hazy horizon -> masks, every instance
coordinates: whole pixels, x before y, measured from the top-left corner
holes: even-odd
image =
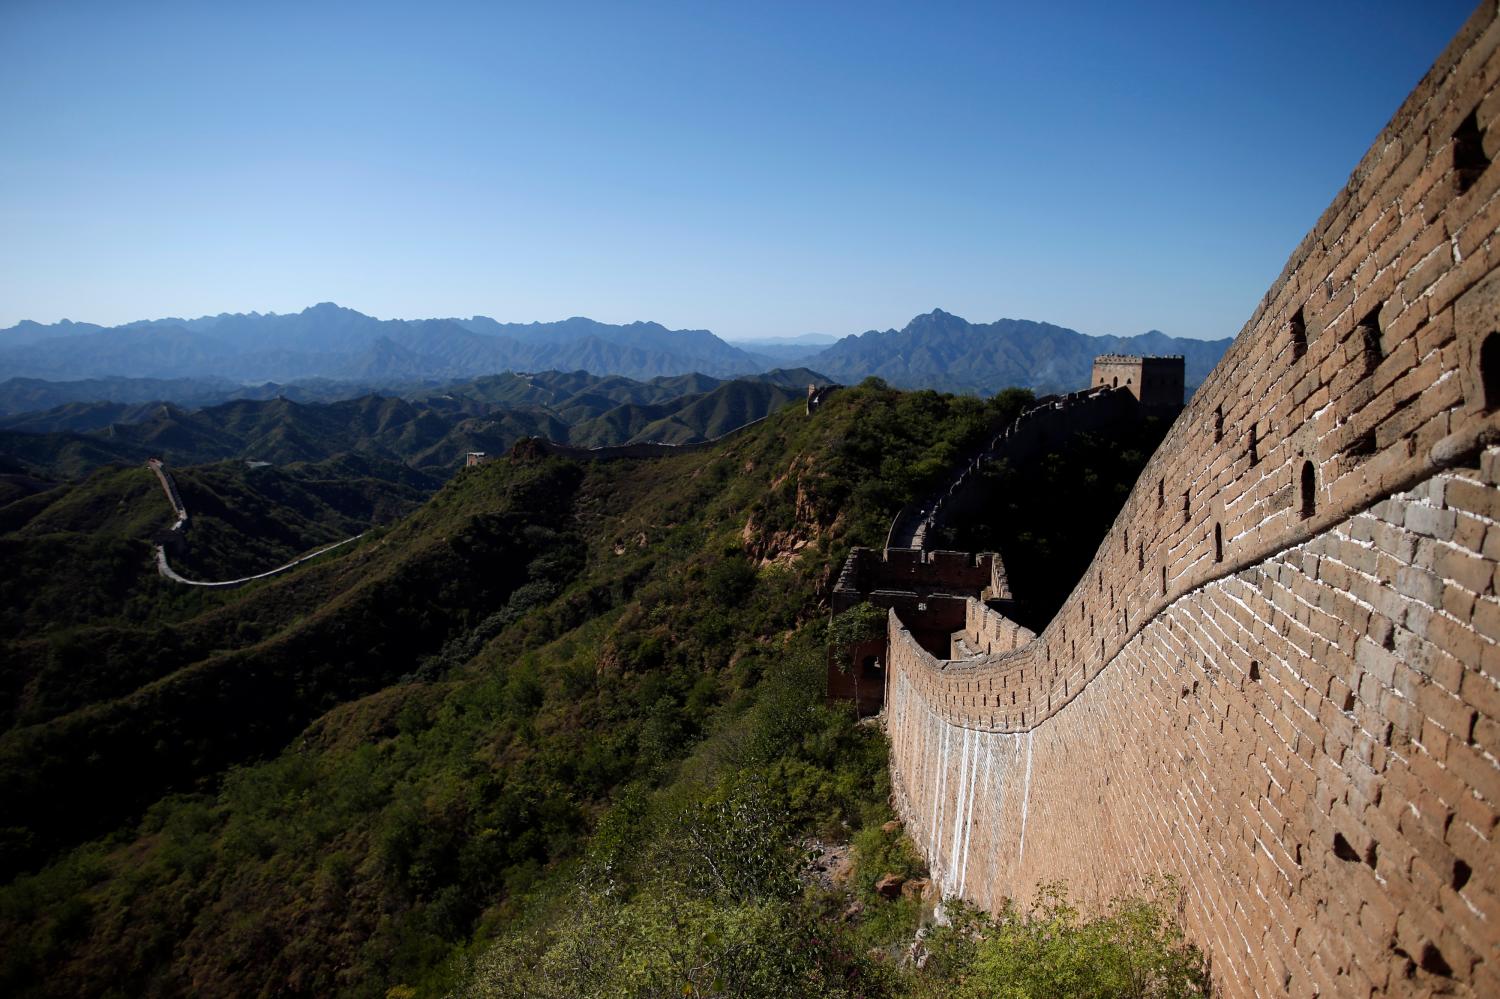
[[[542,9],[439,2],[417,14],[397,5],[49,4],[24,0],[0,8],[0,122],[9,140],[0,158],[0,209],[9,237],[0,253],[0,327],[68,318],[110,326],[150,317],[296,310],[315,301],[355,302],[376,316],[484,315],[521,322],[571,315],[711,330],[728,341],[884,329],[935,306],[978,321],[1021,315],[1096,334],[1152,330],[1204,340],[1232,336],[1378,132],[1472,10],[1470,2],[1093,6],[1087,8],[709,7],[578,5]]]
[[[648,317],[612,322],[593,316],[577,314],[541,319],[514,319],[503,316],[475,313],[466,315],[394,316],[381,315],[341,302],[325,299],[299,308],[286,310],[226,310],[194,314],[178,312],[152,316],[139,316],[116,323],[104,324],[85,318],[67,316],[46,322],[25,317],[0,328],[9,330],[28,320],[46,326],[68,323],[115,328],[141,322],[161,322],[174,319],[190,322],[222,316],[247,315],[275,316],[296,315],[320,305],[331,305],[352,311],[380,321],[418,321],[436,319],[492,319],[502,324],[543,325],[580,319],[620,326],[636,323],[656,323],[671,332],[707,331],[730,343],[778,342],[783,343],[811,343],[826,339],[830,343],[851,336],[902,329],[915,318],[938,311],[954,315],[974,325],[985,325],[1006,320],[1044,323],[1091,336],[1131,337],[1166,332],[1154,327],[1133,331],[1108,330],[1100,331],[1081,330],[1066,323],[1038,317],[1014,316],[972,317],[938,306],[923,310],[895,323],[838,333],[812,331],[790,334],[754,333],[738,336],[728,335],[703,325],[670,326]],[[1184,337],[1188,339],[1212,340],[1233,338],[1234,333],[1221,337]]]

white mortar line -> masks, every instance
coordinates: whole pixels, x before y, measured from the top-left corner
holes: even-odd
[[[948,739],[952,726],[941,725],[938,779],[932,802],[932,821],[931,832],[928,842],[933,855],[934,866],[941,867],[940,838],[940,807],[945,787],[948,762]],[[934,715],[928,706],[929,717]]]
[[[971,730],[964,729],[960,762],[959,780],[955,797],[954,826],[949,855],[950,863],[944,873],[944,885],[945,893],[954,886],[954,878],[960,865],[961,836],[964,816],[964,800],[968,774],[970,741]]]
[[[1032,763],[1032,744],[1034,740],[1034,731],[1026,732],[1027,740],[1027,757],[1021,815],[1021,827],[1017,861],[1018,867],[1024,860],[1024,851],[1029,799],[1029,791]]]

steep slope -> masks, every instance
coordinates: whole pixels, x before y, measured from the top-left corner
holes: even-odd
[[[185,604],[143,589],[128,600],[142,616],[34,636],[48,683],[26,682],[28,722],[0,736],[0,795],[10,827],[2,836],[8,868],[41,868],[0,894],[0,930],[9,940],[0,979],[9,994],[194,992],[381,995],[403,981],[441,992],[451,957],[477,934],[500,932],[534,888],[564,873],[606,807],[671,780],[686,752],[715,732],[724,753],[748,750],[731,731],[784,661],[788,630],[823,619],[817,596],[848,543],[878,540],[892,511],[931,482],[950,458],[1012,416],[980,401],[864,388],[837,393],[812,419],[790,408],[715,448],[661,460],[577,464],[528,452],[463,472],[417,512],[339,556],[258,585]],[[878,803],[880,742],[829,715],[818,766],[853,768],[800,791],[800,815],[857,821],[867,793]],[[778,689],[795,698],[768,733],[825,725],[801,679]],[[144,470],[130,470],[95,507],[134,509],[154,487]],[[87,661],[97,685],[59,689]],[[108,835],[69,852],[63,844]]]

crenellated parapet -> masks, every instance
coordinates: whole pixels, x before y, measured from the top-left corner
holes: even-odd
[[[898,548],[879,550],[857,547],[853,549],[842,567],[833,591],[832,606],[836,613],[852,607],[876,591],[896,591],[921,596],[937,593],[964,597],[975,593],[1009,598],[1009,583],[999,557],[993,553],[971,553]]]

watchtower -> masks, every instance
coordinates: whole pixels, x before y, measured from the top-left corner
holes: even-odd
[[[1108,354],[1095,357],[1090,383],[1091,387],[1107,386],[1128,389],[1144,407],[1152,409],[1180,409],[1184,404],[1184,359],[1181,355],[1169,356],[1143,356]]]

